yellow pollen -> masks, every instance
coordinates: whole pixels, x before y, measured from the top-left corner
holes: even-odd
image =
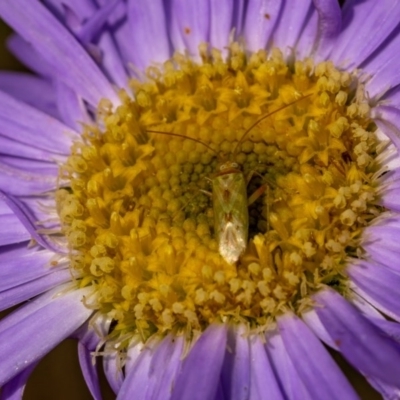
[[[59,216],[70,247],[71,267],[81,273],[80,286],[92,285],[97,291],[92,306],[115,320],[114,336],[120,338],[139,333],[144,340],[156,333],[202,331],[215,320],[247,321],[251,329],[267,329],[269,323],[284,310],[289,309],[299,312],[311,304],[310,295],[326,283],[345,293],[347,283],[344,271],[347,257],[356,255],[362,230],[381,210],[375,204],[375,189],[371,178],[380,167],[375,160],[378,142],[374,133],[375,127],[369,118],[369,107],[358,89],[357,75],[339,71],[330,61],[315,65],[311,58],[288,65],[279,50],[260,51],[248,57],[239,44],[233,43],[226,62],[216,49],[198,65],[179,53],[161,68],[149,67],[146,82],[130,81],[132,93],[120,90],[121,104],[115,111],[106,99],[99,104],[97,126],[85,126],[81,141],[72,146],[70,158],[60,170],[61,187],[56,196]],[[233,215],[227,212],[220,221],[216,221],[212,184],[220,165],[227,161],[235,162],[247,185],[247,192],[235,209],[248,210],[248,223],[233,229],[242,229],[249,237],[237,262],[228,263],[220,253],[219,237],[214,230],[217,225],[226,230]],[[228,201],[236,195],[234,186],[223,192]],[[243,137],[244,133],[260,119],[279,108],[283,109],[259,122]],[[247,207],[246,197],[255,200]]]

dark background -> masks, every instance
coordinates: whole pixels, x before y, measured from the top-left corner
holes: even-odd
[[[66,340],[58,346],[41,361],[29,380],[25,391],[24,400],[91,400],[92,398],[86,386],[79,367],[76,342],[73,340]],[[361,397],[366,400],[378,400],[382,397],[376,393],[368,384],[363,377],[344,361],[344,360],[337,352],[331,352],[332,355],[344,371],[347,377],[356,389]],[[10,54],[7,51],[5,47],[5,39],[12,31],[0,21],[0,70],[10,70],[25,71],[24,67]],[[102,388],[104,396],[104,400],[115,399],[114,395],[103,376],[101,380]],[[0,313],[0,317],[5,315],[5,313]],[[101,374],[101,368],[99,368]]]

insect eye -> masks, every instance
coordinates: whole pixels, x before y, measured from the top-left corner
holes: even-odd
[[[226,169],[226,165],[224,164],[223,163],[220,167],[220,169],[221,171],[225,169]]]
[[[232,168],[237,168],[240,166],[236,163],[234,161],[231,165]]]

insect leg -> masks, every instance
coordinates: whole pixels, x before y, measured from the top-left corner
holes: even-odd
[[[248,206],[249,206],[259,199],[260,196],[266,191],[268,191],[269,187],[267,183],[262,185],[259,188],[248,197]]]

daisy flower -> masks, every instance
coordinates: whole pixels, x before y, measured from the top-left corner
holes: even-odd
[[[105,374],[118,399],[354,399],[358,396],[326,349],[338,351],[386,399],[400,398],[400,279],[398,238],[400,234],[400,174],[399,170],[400,124],[400,0],[348,0],[341,9],[336,0],[109,0],[0,0],[0,15],[15,31],[8,41],[9,49],[36,74],[0,73],[0,304],[2,310],[24,303],[0,322],[0,383],[4,400],[21,398],[27,378],[43,356],[65,338],[77,338],[82,372],[94,399],[101,399],[96,364],[102,361]]]

